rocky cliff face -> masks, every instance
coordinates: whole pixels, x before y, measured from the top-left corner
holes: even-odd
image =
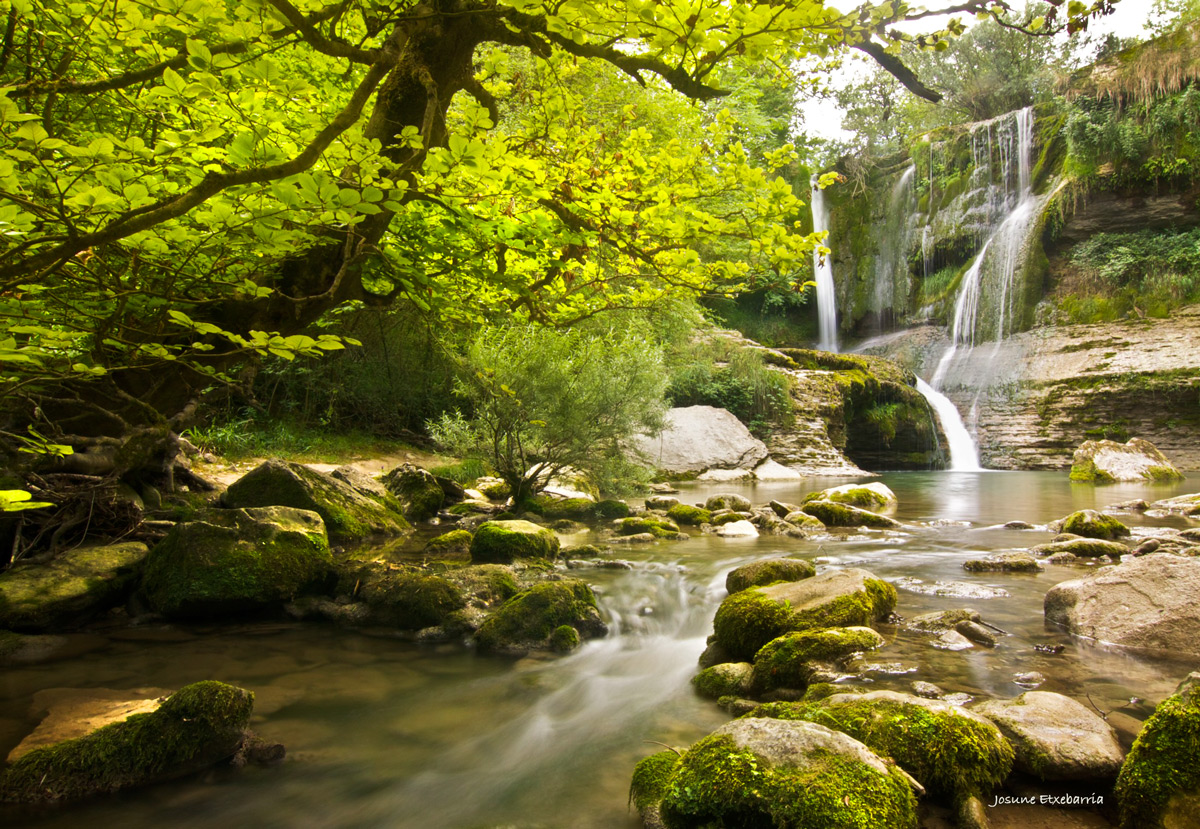
[[[946,376],[943,390],[958,407],[978,441],[984,466],[1000,469],[1068,469],[1074,449],[1087,439],[1141,437],[1154,443],[1175,465],[1183,469],[1200,469],[1200,306],[1190,306],[1167,319],[1137,319],[1110,323],[1041,328],[1018,334],[1002,342],[983,344],[957,354]],[[889,356],[925,377],[930,375],[949,343],[942,328],[923,325],[869,348],[869,352]]]

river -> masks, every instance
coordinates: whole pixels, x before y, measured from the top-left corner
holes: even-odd
[[[1042,598],[1047,589],[1090,568],[1048,565],[1042,574],[966,573],[963,560],[1046,542],[1049,532],[1001,528],[1013,519],[1040,524],[1072,512],[1136,498],[1151,500],[1200,490],[1200,477],[1175,485],[1075,485],[1061,472],[909,472],[878,475],[900,498],[897,518],[914,526],[903,532],[852,533],[819,540],[693,536],[690,540],[619,549],[613,555],[632,563],[629,570],[582,568],[573,572],[595,586],[613,633],[561,659],[480,657],[459,645],[422,646],[379,632],[348,632],[311,624],[276,623],[197,628],[104,626],[73,637],[75,656],[63,661],[6,669],[0,677],[0,752],[6,753],[37,722],[30,705],[34,693],[51,688],[174,688],[201,679],[220,679],[256,692],[254,731],[288,746],[288,760],[274,768],[220,769],[185,780],[48,810],[0,812],[0,824],[36,827],[314,827],[579,827],[583,829],[633,829],[641,824],[625,800],[635,761],[665,745],[684,747],[729,719],[714,703],[696,697],[688,686],[723,592],[724,574],[741,563],[782,553],[811,559],[821,567],[861,566],[897,585],[901,617],[949,607],[974,607],[988,623],[1009,632],[994,650],[944,651],[931,648],[928,637],[891,625],[880,626],[888,644],[865,658],[865,672],[846,684],[904,690],[917,679],[978,697],[1013,697],[1026,689],[1013,681],[1018,673],[1037,671],[1047,678],[1041,689],[1065,693],[1106,711],[1126,745],[1158,703],[1195,664],[1140,656],[1073,638],[1043,623]],[[772,499],[795,503],[807,492],[844,481],[808,478],[799,484],[684,484],[680,499],[693,503],[717,492],[741,492],[758,505]],[[931,584],[958,582],[995,596],[964,599],[930,594]],[[1121,515],[1132,526],[1187,526],[1187,520]],[[1065,645],[1059,654],[1037,651],[1034,645]],[[563,538],[567,545],[590,540],[583,534]]]

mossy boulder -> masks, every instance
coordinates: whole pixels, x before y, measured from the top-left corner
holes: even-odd
[[[667,517],[678,524],[697,526],[711,522],[712,518],[710,510],[686,504],[678,503],[667,509]]]
[[[622,519],[617,528],[617,533],[622,536],[630,536],[649,533],[656,538],[677,538],[680,534],[679,526],[671,521],[658,518],[652,515],[640,515]]]
[[[123,603],[133,589],[149,550],[140,541],[78,548],[64,552],[48,563],[31,563],[19,564],[0,574],[0,628],[17,631],[34,632],[74,627],[113,607]]]
[[[770,641],[759,650],[754,659],[750,688],[756,695],[778,688],[805,689],[816,670],[836,665],[852,654],[875,649],[883,645],[884,640],[876,631],[867,627],[844,627],[792,632]]]
[[[1131,535],[1128,527],[1116,519],[1094,510],[1082,510],[1071,514],[1064,519],[1062,525],[1062,532],[1093,539],[1111,540]]]
[[[542,517],[547,521],[555,521],[565,519],[590,519],[595,517],[596,502],[592,499],[580,497],[561,498],[544,494],[535,496],[519,505],[526,510]]]
[[[963,568],[970,572],[1003,572],[1036,573],[1041,571],[1043,567],[1033,556],[1027,553],[1000,553],[984,559],[971,559],[963,562]]]
[[[477,632],[476,641],[482,651],[521,654],[534,650],[556,649],[565,640],[556,630],[564,625],[573,628],[582,640],[607,634],[607,627],[600,618],[594,594],[588,585],[579,580],[565,579],[539,584],[518,594],[504,603],[485,620]]]
[[[713,826],[742,827],[777,827],[781,829],[861,829],[865,827],[916,829],[916,800],[906,777],[856,740],[819,724],[752,718],[734,720],[693,745],[671,768],[664,757],[651,768],[643,768],[634,800],[651,801],[650,792],[662,793],[658,805],[664,825],[672,829]]]
[[[741,495],[730,493],[715,495],[711,496],[706,500],[705,508],[711,512],[727,509],[737,512],[747,512],[751,509],[752,505],[749,499]]]
[[[441,557],[449,554],[462,553],[468,552],[474,535],[469,531],[464,529],[455,529],[435,537],[425,544],[424,551],[428,555]]]
[[[1130,548],[1118,542],[1099,539],[1079,538],[1075,539],[1036,546],[1029,550],[1032,555],[1042,557],[1065,553],[1076,557],[1095,558],[1106,556],[1117,559],[1130,552]]]
[[[1123,445],[1112,440],[1086,441],[1074,453],[1070,474],[1070,481],[1089,483],[1111,483],[1123,481],[1139,481],[1166,482],[1184,480],[1183,474],[1150,442],[1139,438],[1133,438]]]
[[[800,581],[750,588],[728,596],[717,610],[714,620],[715,641],[734,659],[750,662],[760,649],[770,641],[789,632],[829,627],[867,626],[887,618],[896,605],[897,597],[894,587],[864,570],[853,568],[829,572]]]
[[[1115,790],[1122,829],[1173,829],[1200,825],[1200,687],[1185,683],[1176,693],[1158,705],[1153,715],[1145,722],[1120,771]]]
[[[800,529],[814,532],[818,532],[826,529],[825,524],[820,520],[814,516],[800,510],[796,510],[787,514],[783,519],[788,523]]]
[[[407,568],[397,567],[381,562],[371,562],[358,569],[356,576],[356,599],[365,603],[369,610],[364,622],[412,631],[446,624],[451,616],[467,605],[462,589],[442,576]]]
[[[222,618],[230,614],[249,613],[276,608],[298,595],[324,588],[330,579],[333,563],[322,519],[316,512],[286,507],[267,507],[246,509],[213,509],[201,514],[200,519],[175,526],[152,550],[147,558],[140,592],[154,610],[172,618]]]
[[[596,502],[593,506],[593,513],[597,519],[604,520],[609,520],[626,517],[630,515],[631,510],[627,502],[619,499],[603,499]]]
[[[665,750],[645,758],[637,763],[633,772],[628,800],[641,813],[644,827],[662,826],[659,806],[680,758],[680,754],[672,750]]]
[[[155,712],[134,715],[124,721],[108,725],[86,736],[30,751],[0,774],[0,801],[26,803],[75,799],[166,780],[203,769],[233,755],[242,744],[252,708],[253,693],[219,682],[207,681],[186,686],[168,698]]]
[[[960,608],[941,611],[936,611],[912,617],[907,623],[907,627],[928,632],[942,632],[955,629],[958,624],[965,622],[973,622],[978,623],[982,620],[980,614],[973,610],[965,608]]]
[[[480,478],[476,483],[476,489],[489,499],[502,501],[509,498],[512,493],[511,487],[505,482],[498,478]]]
[[[894,511],[898,506],[898,500],[893,491],[881,482],[871,482],[864,484],[849,484],[827,489],[805,498],[809,501],[821,500],[844,504],[879,513]]]
[[[510,567],[494,564],[483,564],[454,568],[445,572],[444,577],[461,589],[469,605],[478,608],[490,608],[515,596],[519,590],[514,572]]]
[[[751,663],[739,662],[726,662],[702,669],[692,680],[692,685],[700,695],[712,699],[718,699],[724,696],[743,696],[750,690],[750,680],[753,669]]]
[[[754,562],[734,569],[726,577],[726,590],[731,594],[756,586],[768,585],[778,582],[793,582],[812,577],[816,574],[815,566],[809,562],[798,559],[786,558],[774,558]]]
[[[508,564],[520,559],[554,559],[561,549],[560,541],[553,531],[524,520],[514,519],[490,521],[478,527],[471,542],[470,553],[472,562]]]
[[[223,503],[231,508],[247,508],[281,506],[317,512],[324,521],[329,538],[336,542],[363,540],[373,535],[402,534],[411,530],[411,526],[401,513],[401,505],[393,498],[374,499],[363,494],[345,482],[295,463],[270,459],[254,469],[230,486],[222,497]]]
[[[400,503],[404,517],[413,522],[423,521],[438,514],[447,499],[442,486],[431,472],[411,464],[405,463],[387,472],[381,479],[388,492]]]
[[[855,738],[880,755],[891,758],[935,795],[946,797],[955,802],[984,795],[1002,783],[1011,771],[1014,759],[1014,750],[994,724],[982,717],[951,704],[891,691],[875,691],[863,694],[835,694],[817,702],[769,703],[756,709],[753,715],[824,723]]]
[[[821,500],[813,500],[802,505],[801,511],[816,518],[827,527],[857,527],[864,526],[874,528],[898,528],[902,526],[899,522],[880,514],[845,504]]]
[[[743,521],[748,521],[752,517],[752,513],[738,512],[734,512],[730,511],[717,514],[711,517],[711,524],[715,527],[719,527]]]

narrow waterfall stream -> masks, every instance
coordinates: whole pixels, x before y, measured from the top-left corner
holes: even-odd
[[[836,294],[831,259],[831,255],[822,256],[817,250],[813,254],[814,269],[816,277],[819,331],[818,350],[838,352]],[[823,192],[817,185],[817,178],[814,176],[811,182],[811,206],[815,233],[828,231],[829,215]]]
[[[929,402],[936,413],[948,442],[949,471],[981,471],[976,444],[966,427],[957,409],[949,399],[918,377],[915,387]]]

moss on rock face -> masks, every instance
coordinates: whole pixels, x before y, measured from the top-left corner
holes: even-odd
[[[754,716],[816,722],[841,731],[859,740],[878,754],[890,757],[934,794],[958,801],[985,794],[1001,784],[1012,770],[1014,750],[993,723],[950,704],[890,691],[876,691],[864,694],[837,694],[816,702],[770,703],[755,709]]]
[[[574,628],[582,639],[603,636],[608,629],[599,616],[595,598],[591,588],[582,581],[568,579],[539,584],[508,600],[483,622],[477,634],[477,642],[482,650],[510,653],[523,653],[534,650],[551,648],[556,629],[565,625]]]
[[[1058,554],[1067,554],[1078,557],[1098,558],[1104,556],[1119,558],[1130,551],[1130,548],[1118,542],[1098,539],[1079,538],[1071,540],[1041,545],[1031,548],[1030,553],[1037,556],[1052,556]]]
[[[856,753],[839,746],[827,730],[809,724],[803,730],[821,731],[821,737],[789,741],[794,748],[791,754],[762,747],[769,757],[741,744],[724,729],[699,741],[682,756],[662,786],[661,812],[665,825],[674,829],[703,826],[856,829],[867,827],[911,829],[917,825],[915,797],[900,771],[889,768],[863,748]],[[744,719],[729,725],[746,728]],[[831,745],[827,748],[818,740],[823,738]]]
[[[1129,528],[1115,518],[1093,510],[1083,510],[1071,514],[1064,519],[1062,528],[1063,532],[1094,539],[1110,540],[1131,535]]]
[[[403,630],[417,630],[444,624],[452,614],[466,606],[466,601],[459,587],[442,577],[417,571],[394,568],[375,561],[361,569],[361,584],[357,597],[369,606],[371,623],[390,626]]]
[[[486,608],[507,600],[519,592],[513,571],[504,565],[483,564],[463,567],[450,570],[445,573],[445,578],[460,588],[471,605]]]
[[[711,522],[711,512],[707,509],[679,503],[672,506],[667,510],[667,517],[678,524],[698,526],[702,524]]]
[[[19,564],[0,574],[0,627],[17,631],[34,632],[77,626],[102,612],[123,602],[132,590],[148,552],[147,546],[139,541],[88,547],[68,551],[46,564]]]
[[[1200,825],[1200,693],[1200,689],[1192,685],[1161,702],[1153,714],[1145,723],[1122,766],[1115,789],[1122,829],[1173,829]]]
[[[551,530],[523,520],[496,520],[482,524],[476,531],[470,546],[471,561],[475,563],[491,563],[508,564],[520,559],[554,559],[558,554],[562,545],[555,533]]]
[[[624,536],[629,536],[649,533],[657,538],[676,538],[680,533],[679,526],[668,520],[658,518],[648,515],[624,518],[617,530],[618,534]]]
[[[0,801],[29,803],[72,799],[142,785],[197,771],[233,755],[241,744],[252,711],[253,693],[220,682],[206,681],[186,686],[167,699],[155,712],[135,715],[85,736],[28,752],[0,775]]]
[[[826,529],[825,524],[815,517],[804,512],[798,510],[789,513],[783,518],[786,522],[803,530],[820,531]]]
[[[709,497],[706,501],[705,508],[711,512],[726,509],[732,510],[736,512],[745,512],[751,509],[751,502],[743,496],[736,494],[722,494]]]
[[[864,484],[849,484],[824,490],[814,499],[844,504],[875,512],[894,510],[898,505],[898,500],[893,492],[884,484],[877,482]]]
[[[815,663],[835,664],[855,653],[875,649],[883,645],[884,640],[875,630],[865,627],[848,627],[803,631],[786,634],[765,644],[755,656],[750,687],[756,694],[778,688],[804,689],[808,685]]]
[[[742,696],[749,690],[749,682],[753,667],[749,663],[739,662],[726,662],[703,669],[692,680],[692,685],[700,695],[715,700],[727,695]]]
[[[445,501],[445,493],[441,485],[433,474],[421,468],[406,463],[391,470],[383,476],[382,481],[387,490],[400,503],[404,516],[410,521],[422,521],[437,515]]]
[[[863,570],[849,569],[827,573],[805,580],[743,590],[725,598],[714,617],[715,639],[731,657],[743,661],[751,661],[760,648],[772,640],[789,632],[818,628],[868,625],[886,618],[895,607],[897,596],[894,587]]]
[[[865,526],[875,528],[899,528],[900,523],[886,516],[848,505],[821,500],[813,500],[802,505],[801,511],[816,518],[826,526],[843,527],[854,527]]]
[[[629,800],[640,812],[660,802],[671,776],[678,764],[680,756],[676,751],[664,750],[643,759],[635,767],[631,783]]]
[[[814,565],[806,561],[788,558],[775,558],[749,563],[733,570],[726,576],[726,590],[731,594],[756,586],[768,585],[773,583],[797,581],[815,576],[816,571]]]
[[[463,529],[456,529],[435,537],[426,543],[423,551],[432,556],[442,556],[452,553],[464,553],[469,551],[473,536],[470,531]]]
[[[543,494],[532,497],[520,505],[523,509],[541,516],[548,521],[552,521],[564,519],[589,519],[595,516],[596,502],[590,499],[581,497],[571,498],[559,498]]]
[[[321,517],[314,512],[284,507],[267,507],[254,509],[211,510],[202,514],[200,520],[177,525],[154,547],[147,558],[141,592],[156,611],[175,618],[222,617],[232,613],[252,612],[276,607],[302,593],[323,587],[331,575],[332,560]]]
[[[381,534],[401,534],[411,530],[411,526],[401,513],[401,506],[392,496],[378,501],[363,494],[344,482],[299,464],[277,460],[268,460],[231,485],[223,496],[223,504],[235,508],[283,506],[317,512],[324,521],[329,537],[335,541],[354,541]]]

